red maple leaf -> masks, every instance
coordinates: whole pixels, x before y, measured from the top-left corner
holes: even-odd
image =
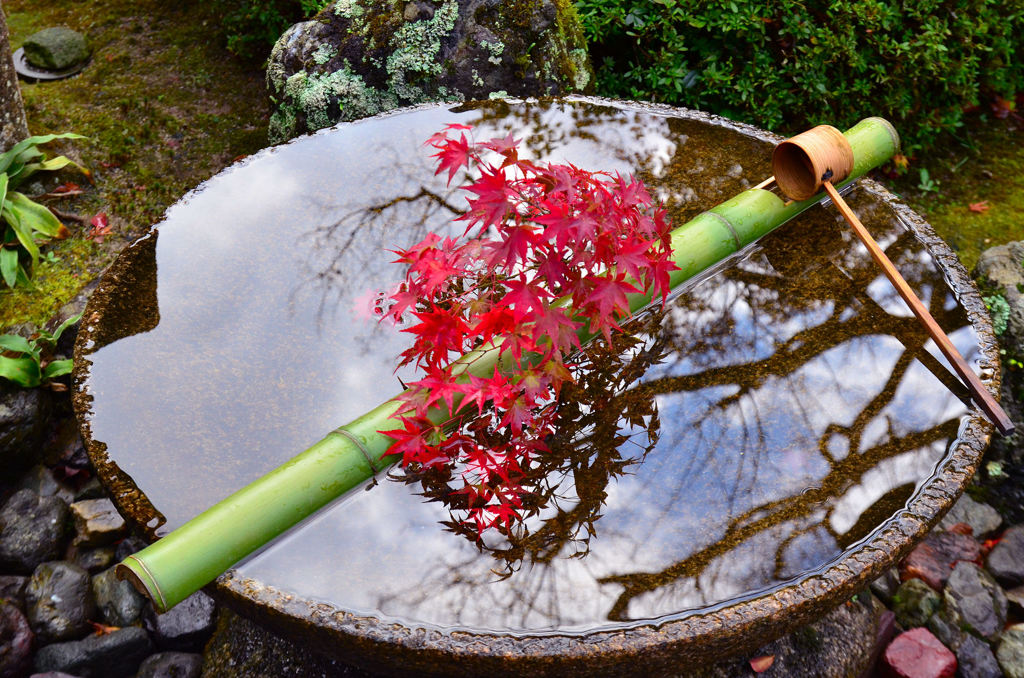
[[[98,243],[102,243],[105,237],[111,234],[112,228],[109,224],[108,215],[104,212],[100,212],[93,216],[90,222],[91,227],[84,236],[88,239],[94,240]]]
[[[412,345],[401,354],[402,365],[412,363],[425,373],[400,398],[400,428],[383,432],[394,440],[386,454],[402,455],[402,466],[412,473],[448,466],[447,476],[459,482],[449,487],[464,510],[463,528],[478,535],[491,528],[507,530],[521,515],[524,471],[534,456],[544,453],[559,412],[555,406],[562,385],[572,379],[566,357],[579,346],[583,323],[607,336],[629,312],[629,295],[645,286],[652,295],[667,296],[671,271],[670,228],[663,209],[653,205],[646,189],[636,179],[585,171],[571,165],[535,163],[518,157],[518,141],[511,136],[476,144],[466,125],[450,125],[427,141],[436,151],[437,174],[447,171],[449,183],[463,167],[479,175],[461,188],[469,193],[467,213],[458,219],[468,223],[460,241],[431,234],[407,249],[395,251],[398,263],[407,266],[407,276],[381,304],[379,316],[398,320],[411,311],[417,322],[403,330],[413,335]],[[486,346],[502,355],[491,375],[468,374],[456,361],[466,352]],[[443,428],[434,423],[437,407],[457,418]],[[485,151],[500,156],[497,166],[481,159]]]
[[[969,211],[976,213],[982,213],[987,212],[990,208],[989,202],[986,200],[978,202],[970,203],[968,207]]]

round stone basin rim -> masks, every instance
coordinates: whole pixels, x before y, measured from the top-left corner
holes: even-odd
[[[586,632],[492,632],[454,628],[442,630],[349,613],[323,602],[298,597],[231,571],[218,580],[217,593],[226,596],[231,604],[281,630],[299,633],[330,654],[386,670],[449,675],[462,669],[445,664],[453,658],[465,659],[465,674],[517,675],[529,670],[544,675],[564,675],[566,671],[612,675],[635,675],[637,658],[649,663],[652,670],[669,670],[687,660],[698,661],[746,650],[820,615],[827,608],[852,596],[909,550],[952,504],[972,475],[990,432],[990,425],[972,411],[945,461],[903,510],[870,535],[818,571],[800,576],[799,581],[773,586],[738,599],[654,619],[625,622],[615,628]],[[872,181],[863,181],[860,186],[889,204],[936,259],[978,333],[983,356],[994,381],[998,381],[996,344],[983,305],[966,272],[952,253],[920,218]],[[658,106],[644,106],[586,98],[570,100],[705,122],[735,130],[769,143],[780,139],[762,131],[704,114]],[[429,105],[390,113],[385,118],[443,106]],[[275,151],[271,148],[244,160],[230,172]],[[181,202],[204,190],[202,185]],[[592,662],[600,658],[600,670]]]

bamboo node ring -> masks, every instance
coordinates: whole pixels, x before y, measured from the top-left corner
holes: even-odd
[[[772,158],[773,175],[780,189],[790,200],[801,201],[813,197],[821,188],[824,181],[840,182],[852,173],[854,161],[852,147],[841,131],[829,125],[821,125],[782,142],[775,148]]]

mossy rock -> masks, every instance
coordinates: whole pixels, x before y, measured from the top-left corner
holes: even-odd
[[[53,27],[37,32],[26,39],[23,45],[28,62],[38,68],[58,71],[68,69],[85,61],[89,58],[90,54],[85,38],[79,33],[66,27]]]
[[[370,116],[386,110],[431,101],[460,101],[505,96],[546,96],[589,91],[594,78],[578,18],[569,0],[416,0],[409,2],[389,0],[335,0],[312,20],[294,25],[279,39],[272,52],[267,72],[268,87],[275,109],[270,122],[270,140],[274,143],[340,122]]]

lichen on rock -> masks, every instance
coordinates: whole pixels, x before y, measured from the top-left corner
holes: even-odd
[[[272,52],[267,71],[267,82],[274,108],[268,134],[274,143],[342,121],[357,119],[402,106],[432,101],[456,101],[493,98],[496,92],[504,96],[543,96],[586,91],[594,80],[578,18],[569,0],[426,0],[335,0],[312,20],[294,25],[280,37]]]

